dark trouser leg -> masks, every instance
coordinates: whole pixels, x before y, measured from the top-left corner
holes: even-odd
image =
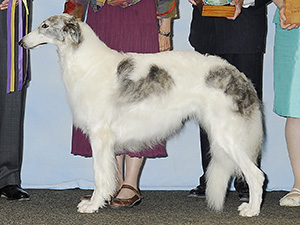
[[[210,152],[209,154],[210,146],[207,134],[205,130],[200,127],[200,143],[201,149],[202,163],[202,167],[204,172],[202,176],[200,178],[200,186],[205,187],[206,187],[205,173],[206,173],[209,163],[211,159]]]
[[[20,173],[22,161],[23,145],[23,129],[24,113],[26,93],[26,87],[24,87],[22,91],[18,91],[8,94],[6,93],[7,79],[7,44],[6,15],[7,10],[0,10],[0,21],[1,25],[0,32],[0,93],[0,188],[1,188],[7,185],[20,185]],[[17,65],[15,67],[15,71],[19,71]],[[15,52],[17,57],[17,48]]]
[[[26,94],[26,87],[22,91],[18,91],[13,93],[1,95],[0,102],[1,100],[0,119],[0,188],[9,185],[20,185],[20,174],[22,161],[23,151],[23,140],[24,110]]]

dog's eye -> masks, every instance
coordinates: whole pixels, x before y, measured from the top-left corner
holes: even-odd
[[[44,24],[43,23],[42,28],[48,28],[50,26],[46,24]]]

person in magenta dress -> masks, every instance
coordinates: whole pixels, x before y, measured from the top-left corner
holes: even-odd
[[[65,3],[65,12],[72,14],[82,19],[87,9],[87,16],[86,21],[91,27],[103,42],[111,48],[121,52],[154,53],[171,49],[171,19],[176,18],[177,14],[176,0],[158,0],[156,3],[155,0],[125,0],[123,1],[109,0],[106,3],[105,0],[70,0]],[[110,204],[112,208],[132,207],[141,201],[142,197],[138,189],[138,179],[143,162],[145,157],[149,158],[166,157],[165,143],[161,143],[150,149],[146,149],[139,153],[134,153],[125,151],[123,155],[117,155],[118,169],[119,190]],[[82,133],[81,130],[74,127],[72,141],[72,153],[76,155],[88,156],[92,156],[91,147],[87,136]],[[124,7],[112,6],[115,4],[127,4],[129,1],[132,5]],[[124,161],[126,164],[126,174],[123,173],[123,167]]]

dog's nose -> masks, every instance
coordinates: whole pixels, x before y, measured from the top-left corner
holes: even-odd
[[[18,46],[19,45],[24,48],[27,49],[28,49],[28,48],[25,43],[23,39],[22,39],[18,42]]]
[[[24,43],[22,38],[18,43],[18,45],[21,45],[19,46],[24,47]]]

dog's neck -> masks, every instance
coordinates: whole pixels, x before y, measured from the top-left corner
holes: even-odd
[[[107,45],[102,42],[88,25],[81,23],[80,25],[82,37],[82,40],[76,48],[70,45],[58,46],[58,52],[62,73],[62,77],[67,91],[70,98],[71,105],[78,100],[76,99],[79,89],[90,89],[89,84],[85,83],[89,80],[97,80],[99,90],[113,86],[117,79],[116,69],[118,64],[124,59],[125,55],[109,48]]]
[[[92,65],[98,65],[100,64],[107,65],[107,64],[115,61],[117,64],[123,57],[123,55],[114,50],[111,49],[99,39],[92,29],[88,25],[84,23],[80,23],[80,28],[82,29],[81,36],[82,41],[76,46],[72,45],[64,45],[58,46],[58,53],[60,60],[60,65],[70,65],[70,67],[64,69],[71,70],[77,70],[88,71]],[[67,72],[66,74],[75,74],[73,73]],[[88,62],[89,63],[83,63],[81,62]]]

